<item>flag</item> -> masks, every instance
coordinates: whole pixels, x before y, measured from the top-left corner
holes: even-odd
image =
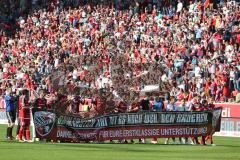
[[[206,8],[209,6],[210,2],[209,0],[205,0],[204,5],[205,9]]]

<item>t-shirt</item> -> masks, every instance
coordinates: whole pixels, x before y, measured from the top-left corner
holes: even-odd
[[[202,38],[201,37],[202,29],[200,27],[198,30],[197,28],[196,35],[196,39]]]
[[[178,107],[177,105],[176,111],[188,111],[188,107],[185,105],[179,105]]]
[[[42,109],[47,106],[47,100],[44,98],[39,98],[37,99],[36,99],[34,108],[35,107]]]
[[[141,102],[142,110],[149,110],[149,104],[150,104],[149,100],[147,100],[143,99]]]
[[[196,66],[198,67],[195,67],[194,73],[195,71],[195,77],[200,77],[201,76],[200,73],[200,69],[201,71],[200,67]]]
[[[5,100],[6,108],[6,112],[9,112],[14,110],[15,108],[15,97],[7,95],[6,94],[4,98]]]
[[[183,3],[179,2],[177,5],[177,12],[180,12],[181,11],[183,7]]]
[[[177,110],[177,106],[175,104],[169,103],[167,106],[166,110],[169,111],[176,111]]]

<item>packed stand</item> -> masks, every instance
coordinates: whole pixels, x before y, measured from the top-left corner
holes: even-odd
[[[114,112],[135,112],[143,110],[161,111],[166,110],[176,111],[175,99],[182,103],[176,105],[185,111],[196,110],[205,110],[210,105],[206,105],[206,99],[211,104],[215,102],[239,102],[240,90],[240,5],[234,1],[217,4],[208,4],[195,1],[172,1],[144,1],[144,3],[129,1],[107,1],[100,2],[92,1],[88,3],[84,1],[66,1],[46,1],[40,4],[36,1],[32,1],[31,11],[26,8],[20,8],[18,13],[20,17],[17,20],[15,36],[6,36],[5,31],[1,31],[0,44],[1,89],[2,95],[8,95],[19,91],[19,87],[31,91],[28,101],[36,107],[80,114],[84,117],[107,114]],[[149,96],[143,94],[144,88],[150,85],[157,85],[159,89]],[[167,104],[164,108],[163,94]],[[83,115],[81,111],[86,111]]]
[[[26,17],[19,17],[18,22],[19,29],[13,37],[1,36],[1,74],[3,91],[11,85],[15,88],[21,87],[35,90],[46,89],[48,93],[57,91],[53,83],[59,80],[58,86],[80,86],[86,88],[90,88],[88,97],[92,97],[94,90],[102,88],[110,90],[117,97],[130,101],[139,97],[139,93],[146,85],[161,84],[165,92],[170,91],[170,95],[180,100],[184,98],[190,100],[195,96],[199,96],[207,98],[211,97],[217,102],[224,102],[233,101],[240,89],[239,80],[240,75],[239,50],[240,37],[239,32],[239,6],[234,2],[220,3],[215,10],[211,7],[206,8],[199,2],[190,2],[189,6],[184,7],[181,1],[176,2],[169,6],[159,8],[161,3],[150,4],[145,7],[134,1],[127,10],[119,10],[112,5],[87,5],[74,8],[63,8],[64,1],[58,1],[55,6],[52,2],[47,10],[43,9],[35,10]],[[11,82],[5,80],[11,78]]]

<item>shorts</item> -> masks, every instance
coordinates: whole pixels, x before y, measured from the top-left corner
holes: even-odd
[[[30,118],[25,118],[21,117],[20,119],[19,117],[20,125],[23,126],[29,126],[30,124]]]
[[[7,120],[8,118],[8,123],[15,123],[16,118],[16,114],[15,111],[9,111],[11,112],[6,112]]]

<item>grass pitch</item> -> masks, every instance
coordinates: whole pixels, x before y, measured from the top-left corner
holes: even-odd
[[[6,125],[0,125],[0,160],[96,160],[158,160],[162,159],[173,160],[240,160],[240,138],[214,137],[214,142],[217,146],[207,146],[185,145],[164,145],[164,139],[159,139],[159,144],[154,145],[152,144],[84,144],[62,143],[46,143],[42,142],[28,143],[23,143],[12,141],[7,141],[4,139],[6,130]]]

